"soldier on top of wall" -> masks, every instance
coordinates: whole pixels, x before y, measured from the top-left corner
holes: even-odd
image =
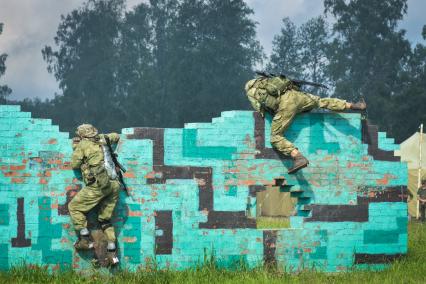
[[[282,75],[278,76],[269,76],[263,72],[259,78],[248,81],[245,86],[245,90],[249,100],[254,109],[259,112],[264,117],[265,112],[269,112],[273,117],[271,128],[271,142],[272,146],[284,155],[293,157],[293,165],[288,171],[289,174],[294,173],[308,165],[309,161],[303,156],[295,145],[283,137],[283,133],[290,125],[297,113],[307,112],[317,108],[323,108],[335,111],[341,111],[349,109],[354,110],[366,110],[366,105],[364,101],[352,103],[336,98],[322,98],[299,90],[299,84],[289,79]],[[302,82],[307,83],[314,84],[309,82]]]
[[[111,223],[112,214],[117,202],[121,185],[117,178],[118,176],[107,143],[118,143],[120,138],[117,133],[103,134],[98,134],[98,130],[90,124],[83,124],[78,127],[76,133],[78,138],[73,140],[73,151],[71,165],[73,169],[81,169],[85,187],[77,193],[68,206],[71,218],[75,229],[78,233],[78,240],[74,245],[77,250],[88,250],[93,249],[94,245],[87,227],[87,221],[86,214],[97,205],[100,204],[98,216],[98,220],[107,238],[108,243],[107,248],[107,258],[106,262],[110,265],[114,265],[118,263],[116,244],[116,238],[114,228]]]

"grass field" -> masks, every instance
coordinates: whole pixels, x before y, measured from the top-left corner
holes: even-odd
[[[257,228],[260,229],[273,229],[278,228],[276,229],[285,228],[290,228],[290,222],[289,218],[285,218],[267,217],[256,217]]]
[[[355,271],[343,273],[330,274],[308,271],[297,274],[286,274],[281,272],[259,268],[252,270],[228,271],[217,268],[213,265],[208,265],[201,268],[182,272],[162,271],[142,271],[135,273],[119,272],[113,276],[107,276],[96,274],[89,276],[81,276],[73,271],[51,275],[46,271],[40,268],[30,269],[22,267],[6,272],[0,273],[0,283],[79,283],[330,283],[426,283],[426,224],[409,223],[409,251],[407,256],[391,265],[389,269],[380,272],[362,271]]]

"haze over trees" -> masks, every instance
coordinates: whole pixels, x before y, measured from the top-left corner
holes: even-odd
[[[346,98],[355,98],[362,96],[367,99],[371,110],[368,117],[380,125],[382,129],[394,133],[400,126],[393,115],[396,106],[393,100],[402,90],[403,84],[401,74],[407,66],[407,62],[411,55],[411,45],[405,37],[405,31],[398,28],[398,23],[407,11],[407,0],[394,0],[386,1],[374,0],[366,2],[361,0],[351,1],[347,4],[340,0],[326,0],[324,3],[326,12],[332,14],[337,20],[333,27],[334,33],[338,35],[332,42],[332,49],[329,69],[331,78],[335,83],[336,88],[335,93]]]
[[[0,85],[0,103],[5,102],[7,96],[11,93],[11,89],[6,85]],[[3,53],[2,55],[0,52],[0,78],[3,76],[6,70],[5,62],[7,58],[7,54]],[[0,35],[2,34],[3,30],[3,23],[0,23]]]
[[[298,27],[288,18],[283,18],[283,26],[279,35],[275,36],[273,42],[273,50],[267,68],[273,73],[284,74],[292,78],[302,79],[314,82],[320,82],[327,85],[331,85],[330,77],[326,74],[329,61],[327,54],[329,50],[329,41],[330,33],[329,28],[324,18],[321,16],[310,20]],[[325,96],[329,93],[326,89],[306,87],[307,91],[320,95]]]
[[[149,0],[129,10],[125,10],[125,0],[88,0],[85,4],[61,18],[54,45],[43,48],[43,55],[49,70],[58,80],[61,92],[51,100],[41,101],[37,99],[20,102],[24,108],[33,112],[35,116],[51,117],[63,130],[72,131],[79,123],[92,122],[104,132],[132,126],[182,127],[185,121],[208,121],[225,110],[250,108],[243,90],[244,84],[264,62],[268,71],[285,74],[291,77],[324,83],[330,86],[329,90],[310,88],[305,90],[324,96],[334,96],[352,100],[365,98],[369,106],[367,117],[400,141],[408,137],[426,117],[421,107],[426,104],[426,47],[422,42],[413,47],[398,25],[407,12],[407,0],[350,0],[324,0],[324,13],[297,27],[289,18],[282,19],[282,28],[273,41],[273,52],[267,60],[257,39],[252,11],[243,0]],[[0,77],[4,72],[4,58],[0,62]],[[426,41],[426,25],[422,35]],[[3,98],[9,91],[1,93]]]
[[[181,127],[185,121],[209,120],[224,110],[247,108],[248,104],[241,86],[252,76],[252,67],[261,60],[262,50],[256,38],[254,21],[250,19],[252,12],[243,0],[192,0],[188,1],[166,0],[151,0],[148,4],[142,3],[130,11],[125,11],[124,1],[89,0],[86,4],[62,18],[55,39],[55,46],[46,46],[43,50],[43,56],[48,64],[48,70],[56,76],[62,93],[49,102],[27,102],[27,107],[36,114],[47,113],[64,129],[70,131],[82,122],[91,122],[104,131],[116,130],[126,126],[156,126]]]
[[[426,104],[426,47],[419,43],[414,49],[406,38],[405,31],[397,26],[407,12],[407,0],[392,0],[388,1],[376,0],[365,1],[361,0],[324,0],[325,17],[332,17],[334,23],[330,30],[322,17],[313,19],[298,27],[285,18],[281,34],[276,36],[274,42],[274,49],[269,65],[275,72],[286,72],[291,75],[310,80],[325,83],[331,87],[329,93],[323,90],[313,91],[322,95],[329,95],[353,101],[365,98],[369,106],[367,115],[369,120],[379,125],[381,130],[385,130],[400,141],[411,135],[426,117],[420,106]],[[426,28],[422,35],[426,37]],[[297,67],[286,67],[297,64]]]

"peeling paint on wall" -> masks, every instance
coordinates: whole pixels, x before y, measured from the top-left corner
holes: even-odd
[[[113,222],[118,234],[121,265],[131,270],[154,264],[160,268],[183,269],[196,266],[213,256],[220,266],[231,267],[242,261],[251,267],[267,264],[294,271],[310,267],[326,271],[337,271],[366,267],[379,269],[407,252],[407,176],[406,165],[392,154],[399,146],[361,118],[358,113],[312,113],[299,115],[286,134],[310,160],[309,167],[292,176],[286,174],[291,161],[277,154],[271,147],[269,141],[270,117],[265,120],[251,111],[227,111],[210,123],[187,123],[183,129],[127,128],[122,130],[121,142],[117,149],[120,160],[128,170],[124,178],[132,196],[122,193],[114,214]],[[76,237],[68,215],[67,205],[82,186],[79,174],[70,169],[71,143],[68,133],[63,133],[47,119],[36,119],[26,112],[21,112],[19,106],[0,106],[0,268],[4,270],[20,263],[46,265],[53,269],[68,267],[83,269],[90,267],[90,254],[78,254],[72,249]],[[298,199],[297,214],[290,218],[291,227],[287,229],[256,230],[256,211],[256,193],[274,184]],[[96,222],[91,222],[92,229],[96,229]]]

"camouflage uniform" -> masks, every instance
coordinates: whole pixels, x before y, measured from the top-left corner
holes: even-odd
[[[425,222],[426,218],[426,202],[420,200],[426,200],[426,178],[424,177],[422,177],[421,181],[421,185],[417,192],[417,196],[419,200],[419,204],[420,220],[423,222]]]
[[[97,205],[100,204],[98,219],[107,238],[108,242],[115,242],[116,238],[113,226],[110,222],[111,217],[119,196],[119,192],[121,184],[118,180],[110,178],[104,165],[104,151],[102,146],[106,145],[105,136],[109,138],[112,143],[117,143],[121,137],[116,133],[98,135],[96,130],[96,134],[90,133],[85,135],[81,135],[82,139],[79,143],[73,145],[74,151],[72,157],[71,165],[73,169],[81,169],[82,175],[86,186],[81,190],[77,194],[68,205],[70,216],[76,230],[79,231],[87,227],[87,223],[86,214]]]
[[[266,110],[274,115],[271,126],[271,142],[272,146],[285,155],[289,155],[297,147],[283,136],[283,133],[290,125],[297,113],[310,111],[315,108],[323,108],[335,111],[342,111],[346,109],[346,101],[335,98],[323,98],[307,93],[299,91],[297,87],[290,85],[287,89],[283,90],[276,96],[271,96],[265,89],[260,87],[263,80],[268,80],[268,78],[258,78],[260,79],[251,80],[246,84],[245,89],[250,102],[255,110],[260,112],[263,117]]]

